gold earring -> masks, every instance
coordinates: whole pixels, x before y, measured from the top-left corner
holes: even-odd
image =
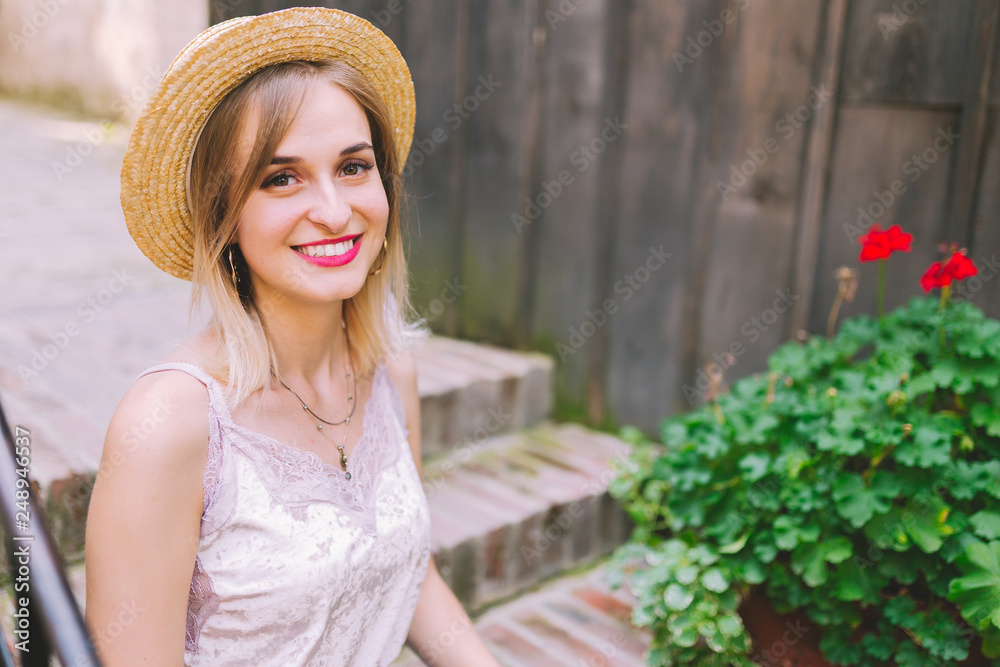
[[[387,238],[384,237],[383,244],[383,258],[377,270],[369,273],[370,276],[374,276],[380,273],[384,267],[386,257],[388,252],[387,243]]]
[[[238,282],[239,280],[234,265],[232,250],[232,245],[230,245],[228,249],[228,257],[231,270],[231,276],[234,287],[238,287]]]

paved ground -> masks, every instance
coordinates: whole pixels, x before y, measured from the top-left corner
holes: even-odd
[[[140,253],[127,232],[119,202],[119,170],[127,136],[123,128],[64,119],[55,114],[0,99],[0,211],[0,397],[12,423],[27,427],[33,434],[33,475],[43,483],[73,470],[94,469],[111,411],[139,371],[169,350],[195,328],[186,326],[190,285],[158,270]]]

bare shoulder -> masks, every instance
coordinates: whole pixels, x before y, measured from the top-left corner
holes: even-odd
[[[192,466],[196,467],[207,458],[209,396],[207,388],[201,381],[189,374],[178,370],[161,370],[141,377],[128,389],[112,417],[105,442],[103,467],[109,462],[116,466],[129,459],[131,465],[166,466],[165,472],[175,471]]]

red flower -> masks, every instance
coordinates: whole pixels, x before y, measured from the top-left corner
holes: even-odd
[[[960,250],[953,253],[946,265],[946,270],[948,270],[954,280],[962,280],[977,274],[978,270],[974,263]]]
[[[874,223],[868,233],[859,238],[862,249],[859,257],[860,261],[865,262],[887,259],[895,251],[910,252],[913,235],[902,231],[899,225],[893,225],[887,231],[882,231],[878,223]]]
[[[952,277],[949,272],[945,270],[944,265],[939,261],[932,263],[920,280],[920,284],[926,293],[930,293],[933,289],[944,287],[950,285],[952,281]]]
[[[920,280],[921,287],[928,293],[934,289],[949,286],[953,281],[959,281],[977,274],[978,270],[975,265],[962,250],[956,250],[945,264],[939,261],[932,263]]]

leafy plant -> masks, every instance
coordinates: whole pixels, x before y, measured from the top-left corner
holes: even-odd
[[[750,665],[750,642],[737,609],[752,587],[762,586],[778,612],[800,609],[822,630],[821,649],[831,662],[847,665],[955,665],[976,648],[989,658],[1000,658],[1000,324],[967,302],[949,302],[946,293],[940,301],[922,296],[876,320],[865,315],[845,321],[833,339],[816,336],[782,345],[769,357],[769,373],[744,378],[700,408],[662,422],[660,443],[647,442],[635,428],[622,434],[636,443],[635,465],[611,484],[611,493],[623,503],[636,525],[631,540],[614,555],[617,584],[628,580],[638,599],[632,621],[653,630],[650,665]]]

